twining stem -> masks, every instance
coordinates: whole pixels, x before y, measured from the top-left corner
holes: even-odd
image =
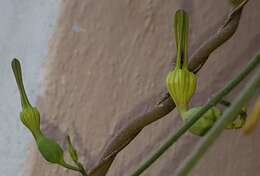
[[[94,167],[89,170],[89,175],[96,176],[105,175],[113,162],[117,154],[131,142],[143,128],[153,122],[162,118],[174,109],[175,105],[169,95],[166,99],[164,95],[163,100],[160,94],[156,96],[152,96],[148,98],[138,105],[120,119],[122,119],[118,124],[120,130],[115,130],[111,138],[103,150],[101,158]],[[225,25],[223,25],[212,35],[197,48],[190,58],[189,66],[189,70],[190,70],[196,73],[201,69],[208,59],[211,54],[220,46],[233,36],[238,26],[240,21],[240,17],[244,6],[249,0],[244,3],[238,8],[233,8],[225,21]],[[152,100],[158,100],[153,102]]]
[[[260,54],[257,54],[254,59],[250,61],[248,65],[239,73],[239,75],[232,80],[227,83],[224,88],[217,93],[206,105],[202,107],[200,111],[199,111],[191,117],[189,121],[182,126],[173,136],[169,138],[169,140],[164,143],[154,154],[139,167],[131,176],[137,176],[144,172],[147,168],[153,164],[160,156],[178,140],[195,122],[205,113],[212,107],[222,100],[224,96],[225,96],[234,88],[259,64],[260,60]]]
[[[225,128],[227,124],[234,120],[236,116],[240,113],[240,111],[243,107],[250,99],[256,92],[260,87],[260,74],[256,74],[251,80],[250,82],[244,90],[240,93],[239,97],[235,99],[234,103],[227,109],[216,123],[212,128],[200,142],[196,147],[190,156],[184,161],[183,165],[181,165],[177,171],[177,172],[176,176],[187,176],[188,174],[196,164],[199,161],[209,148],[220,135],[221,133]]]

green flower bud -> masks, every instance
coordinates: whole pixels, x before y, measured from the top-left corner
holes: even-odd
[[[57,144],[54,140],[48,138],[43,135],[42,135],[38,137],[36,141],[37,143],[38,148],[40,152],[46,161],[57,164],[64,165],[65,161],[64,160],[64,154],[63,149],[59,146],[61,145]]]
[[[218,108],[214,107],[210,109],[209,109],[189,130],[192,133],[196,135],[203,136],[214,124],[218,117],[220,117],[221,113],[221,112]],[[199,111],[200,111],[202,107],[194,107],[196,108],[192,108],[182,114],[182,117],[185,122],[189,121],[191,117]]]
[[[78,161],[78,157],[77,152],[73,145],[72,144],[69,136],[67,136],[66,140],[67,138],[67,147],[72,160],[77,163]]]
[[[176,105],[179,110],[179,111],[183,112],[187,110],[188,108],[188,104],[196,89],[196,82],[197,78],[196,77],[193,73],[189,71],[188,66],[188,17],[185,11],[179,9],[176,13],[174,21],[175,36],[176,42],[177,52],[176,65],[175,69],[169,72],[167,76],[166,81],[167,88]]]
[[[11,64],[19,91],[21,99],[22,111],[20,114],[20,118],[22,122],[32,133],[35,138],[41,134],[40,127],[40,115],[38,111],[35,107],[32,107],[27,97],[24,87],[22,78],[22,74],[21,67],[20,63],[18,59],[13,59],[12,64]]]

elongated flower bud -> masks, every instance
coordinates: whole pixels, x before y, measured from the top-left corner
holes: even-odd
[[[57,143],[53,140],[44,136],[45,135],[42,135],[38,137],[36,141],[37,143],[38,148],[40,152],[44,158],[46,160],[51,163],[53,163],[63,165],[64,163],[64,154],[63,150],[58,143]]]
[[[209,109],[189,130],[192,133],[196,135],[203,136],[214,124],[218,117],[220,117],[221,113],[221,112],[218,108],[214,107],[210,109]],[[182,116],[183,120],[187,122],[188,121],[189,121],[191,117],[199,111],[200,111],[202,107],[194,107],[183,113]]]
[[[19,91],[21,99],[22,111],[20,114],[20,118],[22,122],[31,132],[35,138],[41,134],[40,127],[40,115],[36,107],[32,107],[29,101],[24,88],[22,77],[22,73],[20,63],[18,60],[19,59],[13,59],[12,63],[12,67],[16,81]]]
[[[187,110],[188,108],[188,104],[196,89],[196,82],[197,78],[196,77],[193,73],[189,71],[188,66],[188,31],[189,27],[188,22],[188,17],[185,11],[181,10],[178,10],[175,15],[174,22],[175,35],[177,51],[176,66],[173,70],[169,72],[167,76],[166,81],[167,88],[176,105],[179,110],[179,111],[183,112]]]
[[[70,156],[73,161],[77,163],[78,161],[78,155],[76,150],[72,144],[69,136],[68,135],[66,139],[67,141],[67,146]]]

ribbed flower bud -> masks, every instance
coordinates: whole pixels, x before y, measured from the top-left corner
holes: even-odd
[[[20,114],[20,118],[22,122],[31,132],[35,138],[35,139],[41,134],[40,127],[40,115],[38,111],[35,107],[31,107],[27,108],[23,109],[23,110]]]
[[[188,17],[185,11],[181,10],[178,10],[175,15],[174,22],[175,35],[177,51],[176,66],[173,70],[168,73],[166,80],[167,88],[176,105],[179,110],[179,111],[183,112],[187,110],[188,106],[188,104],[196,89],[196,82],[197,78],[196,77],[193,73],[189,71],[188,66],[188,28],[189,30],[188,21]]]
[[[192,73],[190,72],[186,69],[175,69],[168,74],[166,82],[167,82],[167,88],[176,105],[178,109],[182,112],[187,110],[188,104],[196,89],[196,76]]]
[[[221,112],[218,108],[214,107],[210,109],[209,109],[189,130],[192,133],[196,135],[203,136],[214,124],[218,117],[220,117],[221,113]],[[182,114],[182,117],[185,122],[189,121],[191,117],[193,117],[197,112],[201,110],[202,107],[195,107],[193,108],[192,108]]]

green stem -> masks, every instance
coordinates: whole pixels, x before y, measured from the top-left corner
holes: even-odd
[[[79,172],[83,175],[81,176],[88,176],[88,175],[85,169],[81,163],[78,162],[76,163],[79,168],[81,171]]]
[[[241,93],[231,106],[231,107],[227,109],[224,113],[212,128],[200,142],[192,153],[185,161],[180,167],[177,171],[177,176],[187,176],[188,174],[209,148],[225,128],[229,122],[230,123],[240,112],[240,111],[243,107],[252,97],[260,87],[260,74],[256,74],[251,80],[250,82],[247,86]]]
[[[77,163],[77,166],[79,167],[76,167],[67,163],[65,161],[61,164],[59,164],[66,168],[70,170],[73,170],[81,173],[82,175],[83,176],[88,176],[85,170],[81,164],[79,163]]]
[[[65,162],[64,161],[61,165],[66,168],[72,170],[80,172],[81,170],[77,167],[71,165]]]
[[[158,151],[157,151],[147,160],[130,176],[137,176],[144,172],[147,168],[153,164],[160,156],[178,140],[198,119],[212,107],[222,100],[225,95],[226,95],[234,88],[259,64],[260,60],[260,54],[257,54],[255,58],[249,62],[249,64],[240,72],[238,76],[226,84],[224,88],[217,93],[203,108],[195,114],[194,114],[192,118],[179,129],[174,135],[170,137],[170,139],[160,147]]]

